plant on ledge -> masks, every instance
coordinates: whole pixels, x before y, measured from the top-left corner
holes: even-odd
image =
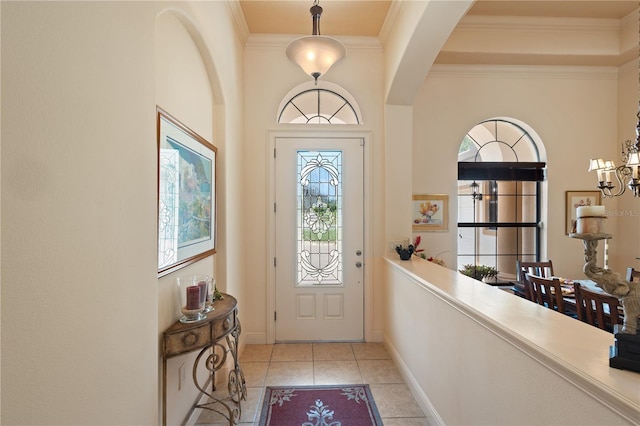
[[[494,267],[483,265],[478,265],[466,264],[468,265],[463,265],[463,269],[459,270],[459,272],[474,279],[482,281],[485,277],[490,278],[497,276],[498,272]]]
[[[414,255],[423,259],[426,259],[426,255],[424,253],[424,249],[419,249],[418,247],[420,244],[421,240],[421,236],[419,235],[415,238],[413,246],[414,248],[413,255]]]

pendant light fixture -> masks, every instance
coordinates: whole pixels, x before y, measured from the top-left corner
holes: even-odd
[[[346,56],[346,49],[342,43],[337,40],[330,37],[320,35],[320,19],[323,9],[318,4],[318,0],[315,0],[310,10],[313,23],[313,31],[312,35],[299,38],[289,43],[286,49],[286,56],[293,62],[297,64],[308,74],[314,78],[316,84],[319,77],[323,75],[336,63]]]

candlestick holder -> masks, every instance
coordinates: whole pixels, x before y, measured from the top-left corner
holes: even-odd
[[[607,268],[602,268],[596,265],[597,246],[599,240],[607,240],[613,237],[609,234],[572,233],[569,237],[583,240],[584,245],[585,263],[583,270],[586,276],[595,282],[601,289],[619,299],[623,307],[624,319],[622,327],[616,325],[614,329],[615,345],[610,347],[609,365],[614,368],[629,370],[640,372],[640,336],[638,332],[638,318],[640,314],[640,290],[638,282],[627,281],[619,274]]]
[[[215,293],[216,285],[216,281],[213,277],[208,277],[207,284],[207,294],[205,302],[205,308],[204,313],[208,313],[214,310]]]
[[[183,323],[190,323],[200,321],[206,319],[205,308],[207,289],[207,282],[203,277],[205,276],[192,275],[188,276],[181,276],[176,279],[178,291],[179,309],[180,317],[179,321]]]

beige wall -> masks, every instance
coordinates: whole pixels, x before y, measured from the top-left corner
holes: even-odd
[[[221,249],[215,267],[221,288],[242,297],[242,272],[236,255],[241,243],[226,237],[237,232],[238,200],[239,173],[241,126],[241,47],[225,2],[166,3],[144,2],[2,2],[2,344],[2,424],[157,424],[159,420],[160,381],[159,334],[178,317],[172,303],[174,277],[182,273],[214,272],[214,261],[210,258],[165,278],[157,280],[156,216],[157,164],[155,109],[156,102],[218,146],[219,245]],[[182,420],[191,401],[184,397],[169,410]]]
[[[209,52],[204,48],[201,52],[193,39],[201,35],[182,11],[169,9],[158,15],[156,22],[155,61],[155,84],[157,104],[199,135],[216,146],[220,144],[219,137],[223,133],[218,130],[214,123],[214,104],[222,102],[215,102],[210,80],[218,80],[214,70],[207,70],[205,65]],[[199,393],[191,381],[191,367],[198,352],[167,360],[166,398],[167,402],[167,424],[178,424],[183,421],[186,413]],[[160,331],[164,330],[179,318],[175,280],[176,276],[188,274],[203,274],[216,276],[216,271],[214,257],[209,257],[186,268],[158,279],[158,325]],[[185,367],[186,383],[181,383],[178,370]],[[199,376],[205,381],[204,372]],[[163,378],[159,377],[161,386]]]
[[[327,126],[277,125],[276,120],[279,106],[284,96],[294,87],[310,79],[298,66],[289,61],[283,53],[286,45],[293,37],[250,37],[245,52],[245,149],[242,168],[245,175],[243,223],[245,252],[252,266],[245,269],[246,298],[247,304],[245,308],[252,315],[243,322],[243,333],[249,343],[267,343],[268,322],[272,322],[273,312],[267,312],[269,298],[274,296],[268,293],[268,280],[273,271],[273,260],[267,257],[274,241],[268,241],[268,219],[274,207],[269,202],[269,195],[273,189],[269,187],[268,169],[274,155],[269,149],[269,131],[328,131]],[[341,38],[348,50],[346,58],[332,68],[322,79],[340,86],[354,97],[361,109],[363,125],[357,126],[340,126],[339,130],[353,130],[370,132],[370,149],[365,149],[369,154],[365,161],[365,173],[372,189],[366,194],[371,206],[365,213],[366,241],[372,249],[365,253],[365,263],[371,267],[364,273],[374,292],[366,302],[373,304],[379,302],[379,259],[384,249],[383,212],[384,198],[382,169],[384,153],[383,136],[382,49],[377,41],[369,38],[359,39]],[[381,337],[382,324],[379,316],[374,313],[369,330],[369,338]]]
[[[588,159],[593,156],[616,157],[615,145],[609,143],[617,133],[618,78],[616,68],[534,67],[464,66],[434,66],[419,93],[413,108],[414,135],[413,144],[413,193],[448,193],[450,198],[450,225],[448,233],[425,233],[423,239],[429,256],[445,250],[450,251],[444,256],[449,266],[455,268],[457,203],[457,153],[462,138],[474,125],[483,120],[498,117],[507,117],[527,124],[540,138],[543,144],[542,161],[547,161],[547,216],[543,218],[543,228],[546,233],[541,257],[553,259],[556,275],[581,277],[584,260],[582,242],[565,236],[565,190],[593,190],[595,177],[587,171]],[[615,229],[617,219],[612,217],[606,225],[608,229]],[[604,204],[611,209],[617,200],[607,200]],[[616,252],[611,248],[611,257]]]
[[[610,247],[615,251],[616,261],[612,263],[610,267],[619,272],[623,272],[629,267],[640,268],[640,237],[640,199],[633,197],[628,189],[625,193],[617,199],[617,205],[612,210],[616,214],[611,219],[615,217],[616,227],[612,229],[613,236]],[[621,164],[619,152],[623,141],[628,140],[636,141],[635,128],[638,122],[637,114],[639,97],[638,76],[638,61],[632,61],[620,68],[619,72],[618,93],[618,138],[609,138],[613,146],[613,151],[609,158]],[[590,176],[591,181],[595,178]]]
[[[2,2],[2,197],[3,201],[2,228],[2,424],[20,424],[155,423],[158,403],[156,239],[156,176],[154,72],[154,7],[146,3],[64,3]]]

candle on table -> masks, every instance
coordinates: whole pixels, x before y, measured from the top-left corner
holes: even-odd
[[[186,288],[186,297],[187,301],[186,305],[186,309],[191,310],[195,310],[200,309],[201,305],[200,298],[200,290],[199,286],[190,286]]]

